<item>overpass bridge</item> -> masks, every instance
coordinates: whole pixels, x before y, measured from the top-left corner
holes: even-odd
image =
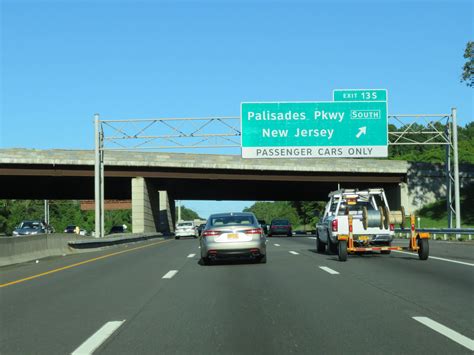
[[[133,229],[137,232],[166,231],[174,227],[174,200],[326,200],[328,193],[340,187],[350,188],[384,187],[394,209],[402,205],[409,206],[407,180],[409,166],[408,162],[379,159],[261,159],[255,160],[243,159],[239,156],[172,153],[108,151],[105,156],[105,186],[104,199],[132,200]],[[0,199],[94,199],[94,150],[60,150],[0,149]]]

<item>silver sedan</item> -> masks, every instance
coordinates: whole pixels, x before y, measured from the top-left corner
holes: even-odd
[[[244,257],[253,259],[261,263],[266,263],[266,240],[264,232],[253,213],[244,212],[238,213],[228,213],[214,214],[209,217],[200,238],[201,258],[202,264],[208,265],[212,260],[228,258],[240,258]]]

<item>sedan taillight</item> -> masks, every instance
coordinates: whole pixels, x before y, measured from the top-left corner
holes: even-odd
[[[244,233],[246,234],[257,234],[259,235],[263,233],[263,230],[260,228],[256,228],[254,229],[245,230]]]
[[[202,237],[215,236],[217,236],[221,234],[221,232],[220,231],[212,230],[204,230],[202,233]]]

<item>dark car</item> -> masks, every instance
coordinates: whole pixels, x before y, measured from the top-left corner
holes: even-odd
[[[27,221],[22,221],[15,229],[12,234],[14,235],[12,236],[27,235],[33,235],[40,234],[51,233],[55,230],[50,226],[46,226],[46,224],[41,221],[35,220],[25,220]]]
[[[69,225],[64,229],[64,233],[75,233],[76,227],[78,226],[74,225]]]
[[[279,235],[284,235],[290,237],[292,236],[292,228],[291,224],[288,219],[275,219],[271,221],[271,222],[268,234],[269,237]]]
[[[122,225],[116,225],[118,226],[113,226],[110,231],[109,234],[127,233],[127,229],[126,226]]]

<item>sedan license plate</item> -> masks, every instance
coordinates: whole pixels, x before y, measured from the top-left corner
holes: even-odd
[[[234,233],[229,233],[227,236],[228,239],[238,239],[238,234]]]

